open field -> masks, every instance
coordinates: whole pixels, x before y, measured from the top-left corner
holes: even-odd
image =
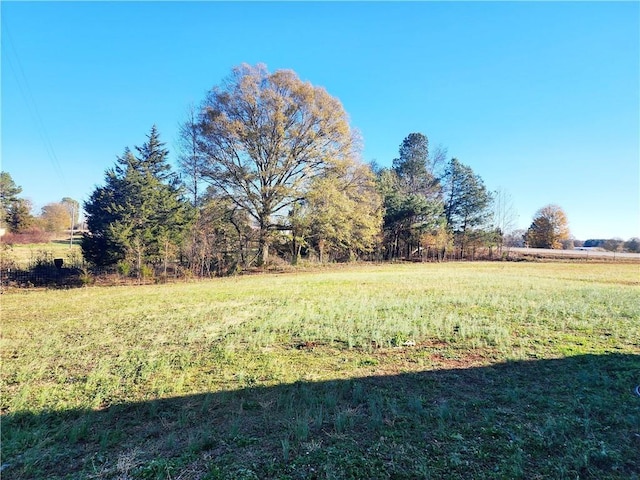
[[[512,247],[508,249],[510,253],[518,254],[526,258],[569,259],[611,261],[622,262],[624,261],[640,263],[640,253],[617,252],[605,251],[594,249],[571,249],[567,250],[555,249],[527,248],[520,248]]]
[[[82,258],[80,244],[81,239],[77,236],[71,245],[68,238],[65,240],[54,240],[47,243],[27,244],[3,245],[1,252],[3,263],[10,262],[21,268],[28,268],[40,262],[50,262],[55,258],[63,258],[65,265],[72,265],[82,263]]]
[[[132,287],[93,287],[70,290],[14,290],[2,296],[2,479],[157,479],[307,479],[390,478],[531,479],[639,479],[640,471],[640,398],[633,391],[640,382],[640,269],[637,264],[529,263],[502,262],[360,266],[310,273],[237,277],[194,283]]]

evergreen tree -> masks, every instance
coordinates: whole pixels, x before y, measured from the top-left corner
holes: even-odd
[[[442,203],[439,197],[440,187],[434,173],[433,168],[438,159],[431,159],[429,155],[428,138],[420,133],[411,133],[403,141],[399,149],[399,158],[393,160],[393,169],[379,171],[378,182],[384,205],[384,227],[385,247],[387,259],[403,255],[410,256],[416,246],[420,250],[421,235],[437,227],[442,211]]]
[[[182,198],[177,176],[171,172],[167,159],[168,152],[160,141],[155,125],[143,145],[136,148],[137,156],[127,147],[114,167],[105,172],[105,185],[96,189],[84,206],[87,216],[88,233],[83,240],[82,247],[85,258],[94,264],[104,266],[124,261],[135,267],[137,274],[141,273],[143,265],[167,265],[167,261],[175,252],[191,217],[191,209]]]
[[[427,137],[420,133],[410,133],[403,141],[399,149],[399,158],[393,160],[393,170],[402,182],[407,193],[423,193],[433,181],[433,176],[428,167],[428,157],[429,153]]]
[[[31,226],[34,222],[34,218],[31,214],[31,206],[29,201],[18,196],[22,191],[21,187],[16,185],[9,172],[0,172],[0,228],[8,228],[10,232],[17,233],[22,232]]]
[[[446,167],[444,179],[445,218],[450,229],[454,232],[458,244],[463,252],[467,240],[479,238],[477,234],[473,232],[474,229],[484,227],[491,214],[489,209],[492,201],[491,195],[487,190],[481,177],[475,174],[472,169],[453,158]]]

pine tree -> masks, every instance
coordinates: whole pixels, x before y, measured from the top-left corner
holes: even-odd
[[[384,204],[384,230],[386,253],[387,258],[398,257],[404,253],[409,257],[416,248],[419,252],[421,248],[420,238],[426,232],[436,228],[442,212],[442,204],[439,197],[440,185],[434,173],[434,166],[439,160],[439,156],[431,158],[429,152],[429,145],[427,137],[420,133],[410,133],[403,141],[399,148],[399,157],[393,160],[393,168],[379,172],[378,185]]]
[[[105,266],[123,261],[134,267],[139,275],[144,265],[167,265],[167,261],[179,244],[183,233],[191,218],[191,209],[182,197],[177,176],[173,174],[167,160],[168,152],[160,141],[158,131],[154,125],[143,146],[135,148],[138,155],[126,148],[114,167],[105,172],[105,185],[97,188],[85,204],[89,234],[85,236],[82,246],[85,258],[96,265]]]
[[[489,207],[491,206],[492,198],[480,176],[476,175],[470,167],[465,165],[453,158],[447,166],[443,180],[444,188],[445,216],[447,224],[456,236],[458,245],[463,253],[467,241],[479,236],[472,231],[475,228],[484,227],[491,214]]]
[[[30,212],[31,208],[29,201],[18,196],[22,192],[22,188],[16,185],[11,176],[8,172],[0,172],[0,228],[7,228],[14,233],[18,233],[27,229],[33,224],[34,219]]]

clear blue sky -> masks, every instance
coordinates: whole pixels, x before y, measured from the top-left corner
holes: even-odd
[[[2,170],[9,172],[37,208],[66,196],[85,201],[124,148],[142,144],[151,126],[155,123],[175,160],[177,131],[189,105],[197,103],[239,63],[266,63],[270,70],[287,68],[339,98],[364,139],[364,160],[390,166],[404,137],[413,131],[427,134],[433,147],[439,144],[481,176],[490,190],[501,188],[511,193],[521,228],[528,227],[537,208],[553,202],[566,210],[573,235],[578,239],[640,236],[640,3],[547,2],[275,3],[66,2],[21,3],[2,1]]]

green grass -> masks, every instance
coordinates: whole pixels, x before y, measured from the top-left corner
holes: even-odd
[[[1,245],[2,264],[13,264],[19,268],[28,268],[42,262],[51,263],[54,258],[63,258],[65,266],[74,265],[82,263],[80,243],[80,238],[76,237],[73,244],[71,245],[68,238],[65,240],[56,240],[46,243]]]
[[[640,398],[632,392],[640,380],[640,270],[638,265],[561,263],[460,263],[446,264],[361,266],[311,273],[236,277],[196,283],[132,287],[92,287],[69,290],[10,291],[2,297],[2,478],[204,478],[316,478],[320,479],[381,478],[627,479],[640,477]]]

